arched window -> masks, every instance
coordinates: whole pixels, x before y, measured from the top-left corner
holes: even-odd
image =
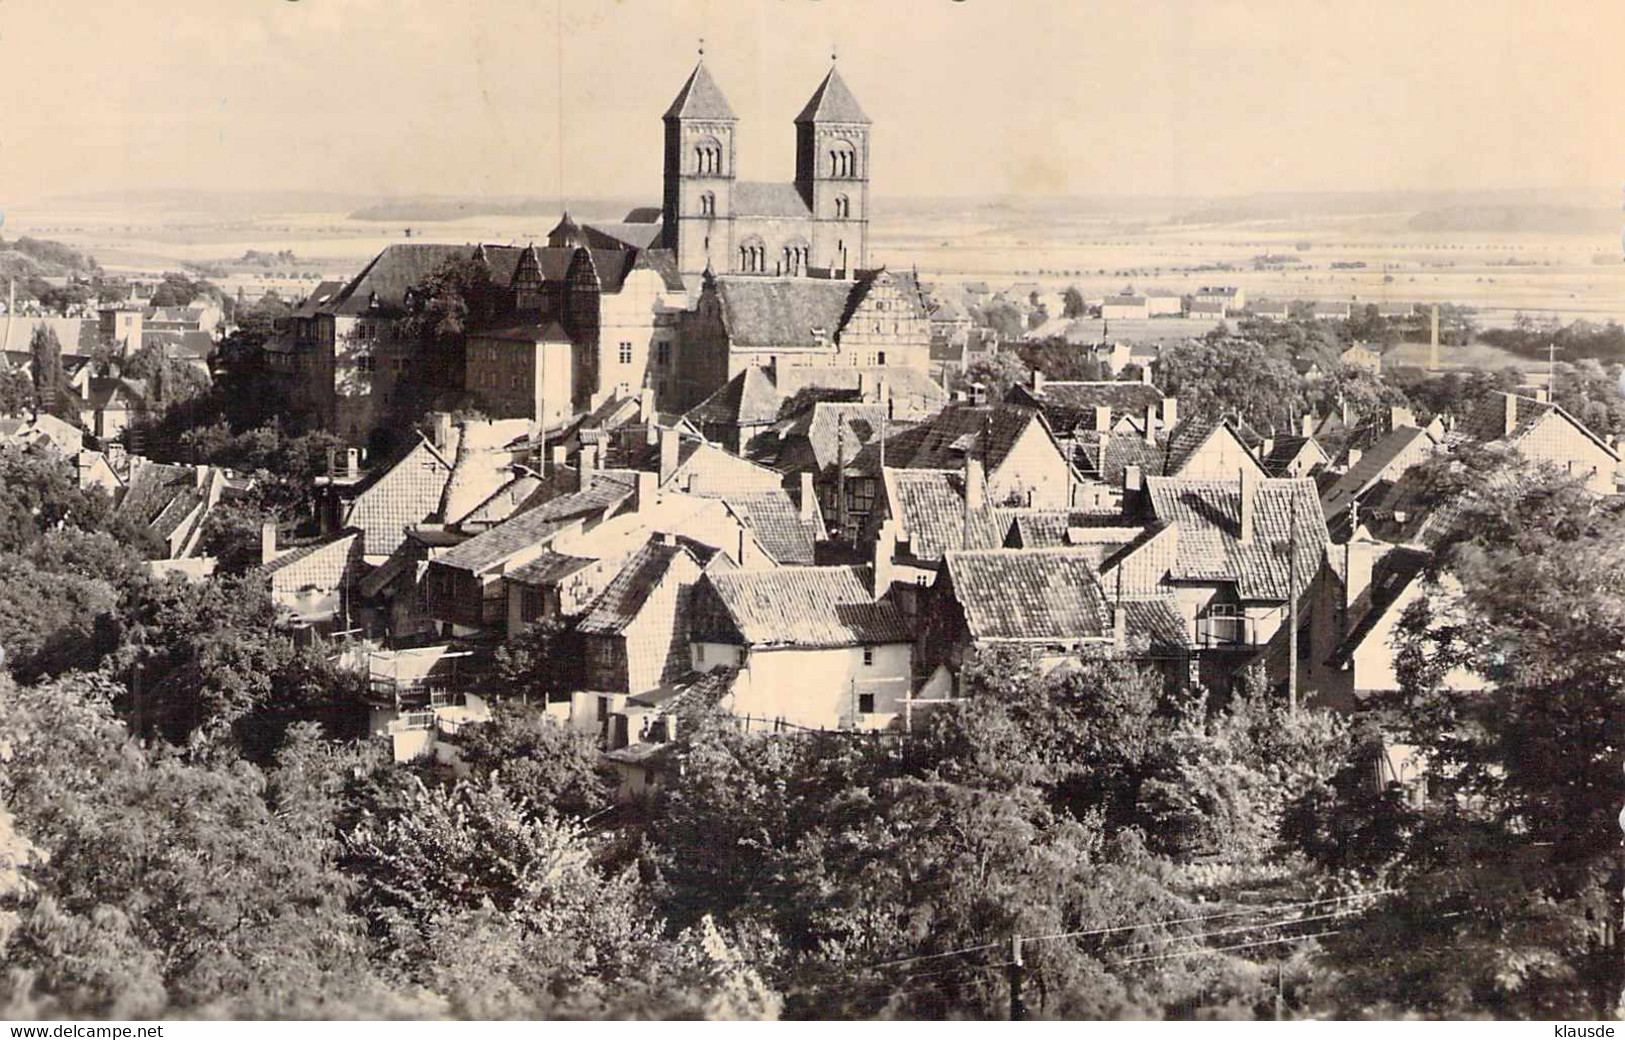
[[[693,173],[701,175],[713,175],[722,173],[723,152],[721,144],[716,138],[708,136],[696,140],[694,147],[694,160]]]
[[[708,217],[715,216],[716,210],[716,201],[714,193],[710,192],[705,192],[700,197],[700,206],[701,214]]]
[[[738,248],[738,269],[744,273],[762,274],[766,272],[766,260],[767,254],[765,245],[759,237],[751,236],[743,241]]]
[[[837,219],[848,219],[850,216],[850,199],[845,195],[837,195],[834,201],[835,211],[835,215]]]
[[[839,140],[833,142],[829,153],[830,165],[830,177],[857,177],[857,160],[855,147],[849,141]]]
[[[802,239],[795,239],[785,245],[782,250],[782,265],[781,269],[785,275],[799,276],[805,274],[810,252],[809,246]]]

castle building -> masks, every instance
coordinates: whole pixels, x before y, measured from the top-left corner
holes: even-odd
[[[870,122],[834,66],[795,119],[796,175],[793,183],[748,182],[737,177],[738,120],[701,59],[663,117],[665,142],[662,246],[675,254],[679,271],[692,292],[704,273],[797,276],[819,269],[843,274],[867,267],[869,195]]]

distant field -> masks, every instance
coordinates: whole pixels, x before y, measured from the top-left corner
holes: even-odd
[[[1475,368],[1494,370],[1509,367],[1524,369],[1540,369],[1544,367],[1541,363],[1486,344],[1476,342],[1466,346],[1440,346],[1440,369],[1463,368]],[[1430,348],[1427,344],[1403,343],[1383,354],[1384,366],[1405,366],[1426,367],[1429,361]]]

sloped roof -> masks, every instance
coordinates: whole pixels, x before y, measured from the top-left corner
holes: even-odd
[[[577,556],[549,549],[544,551],[536,559],[503,574],[504,580],[537,587],[554,583],[598,562],[596,558]]]
[[[578,624],[577,631],[589,635],[617,635],[635,620],[645,603],[680,557],[688,560],[696,577],[700,572],[700,564],[682,546],[665,544],[658,540],[652,540],[632,556]]]
[[[1283,477],[1289,475],[1288,470],[1303,451],[1310,448],[1324,454],[1312,437],[1294,436],[1276,437],[1270,450],[1261,461],[1266,472],[1273,477]]]
[[[499,523],[509,518],[541,487],[543,482],[532,474],[522,473],[510,479],[487,498],[453,522],[461,524],[490,524]]]
[[[871,592],[872,575],[867,567],[783,567],[768,571],[730,571],[708,574],[695,619],[694,638],[740,643],[756,647],[828,648],[869,644],[909,642],[912,638],[905,616],[896,605],[888,601],[875,602]]]
[[[1400,477],[1400,472],[1387,472],[1394,461],[1413,447],[1419,438],[1432,439],[1425,431],[1415,427],[1398,427],[1364,450],[1357,464],[1352,467],[1320,497],[1326,517],[1334,517],[1348,509],[1351,503],[1381,479]]]
[[[297,318],[312,318],[323,307],[330,303],[343,288],[345,283],[337,280],[322,281],[292,312],[291,316]]]
[[[819,401],[781,428],[777,463],[780,469],[792,472],[806,470],[821,473],[836,464],[838,458],[848,461],[854,459],[863,446],[879,436],[883,423],[887,425],[889,437],[909,426],[887,422],[888,405],[850,401]]]
[[[130,517],[144,524],[151,524],[178,494],[185,490],[195,488],[196,482],[195,472],[191,467],[156,463],[147,463],[137,468],[123,497],[118,504],[116,512]]]
[[[782,488],[767,490],[724,494],[723,501],[753,533],[766,552],[780,565],[811,565],[815,562],[815,540],[818,532],[816,521],[802,521],[798,506]]]
[[[1218,420],[1203,419],[1198,416],[1190,416],[1180,422],[1169,434],[1162,476],[1177,476],[1212,436],[1227,434],[1234,437],[1246,449],[1255,446],[1263,440],[1248,427],[1229,417]]]
[[[265,569],[274,591],[296,591],[311,587],[327,589],[338,588],[349,576],[361,559],[363,532],[349,529],[316,543],[291,549],[275,557]]]
[[[523,512],[503,523],[447,550],[434,562],[448,567],[479,573],[525,549],[547,541],[560,531],[583,519],[612,510],[632,496],[633,489],[606,474],[600,474],[588,489],[559,497]]]
[[[1288,580],[1293,568],[1287,548],[1295,546],[1296,576],[1293,592],[1301,593],[1319,572],[1329,538],[1314,482],[1309,479],[1262,479],[1254,490],[1254,534],[1246,545],[1240,541],[1240,481],[1204,480],[1152,477],[1146,484],[1156,519],[1179,526],[1178,556],[1170,576],[1177,581],[1233,583],[1241,599],[1279,601],[1288,599]]]
[[[866,124],[870,122],[835,67],[833,66],[795,119],[795,123],[832,122]]]
[[[1618,453],[1559,405],[1505,392],[1497,392],[1488,396],[1460,425],[1457,432],[1483,443],[1499,441],[1515,446],[1550,414],[1555,412],[1617,460]],[[1505,420],[1508,399],[1514,400],[1514,429],[1509,435],[1505,432]]]
[[[835,336],[844,324],[855,282],[843,280],[812,278],[773,278],[754,276],[719,276],[714,279],[724,325],[731,345],[740,350],[755,347],[795,347],[835,351]],[[822,338],[814,334],[815,329],[822,331]]]
[[[953,404],[933,418],[887,439],[887,465],[902,468],[958,470],[963,468],[967,455],[982,460],[989,475],[1001,465],[1019,440],[1034,423],[1044,426],[1038,412],[1012,405],[979,405]],[[855,465],[866,473],[878,470],[878,446],[870,443],[859,455]]]
[[[656,708],[669,712],[694,704],[715,705],[730,692],[739,672],[733,668],[719,667],[707,673],[690,673],[654,689],[627,697],[628,704]]]
[[[750,366],[740,372],[687,412],[685,418],[698,425],[763,425],[776,421],[781,401],[772,377],[764,367]]]
[[[777,182],[735,181],[731,191],[731,206],[735,216],[755,216],[805,218],[812,215],[811,201],[793,183]]]
[[[1141,434],[1108,434],[1105,439],[1104,460],[1101,451],[1101,434],[1089,430],[1078,437],[1074,454],[1074,461],[1080,474],[1107,484],[1121,485],[1126,467],[1132,465],[1139,466],[1143,475],[1155,475],[1163,472],[1166,464],[1166,448],[1161,440],[1147,442]]]
[[[892,518],[898,522],[908,539],[908,554],[916,560],[928,562],[939,561],[949,551],[998,548],[1003,540],[1003,531],[992,510],[986,506],[967,515],[964,496],[965,476],[961,471],[895,469],[888,466],[882,473]],[[970,535],[970,545],[966,544],[967,527]],[[984,479],[983,500],[987,497]]]
[[[1397,545],[1386,552],[1373,568],[1370,582],[1349,607],[1347,622],[1349,627],[1346,635],[1327,660],[1329,667],[1345,667],[1389,609],[1426,568],[1431,555],[1424,551]]]
[[[954,595],[961,607],[973,640],[1066,641],[1111,638],[1113,618],[1090,553],[1065,549],[1043,550],[997,550],[949,552],[945,557]]]
[[[697,64],[671,104],[663,115],[664,119],[686,118],[690,119],[735,120],[735,115],[702,61]]]
[[[1114,418],[1126,415],[1143,418],[1148,408],[1156,410],[1159,414],[1165,397],[1155,386],[1137,381],[1084,381],[1052,382],[1046,381],[1040,390],[1024,384],[1013,388],[1009,399],[1014,403],[1038,408],[1057,432],[1064,434],[1080,429],[1096,429],[1096,406],[1110,406]]]
[[[1152,654],[1178,653],[1190,649],[1192,644],[1192,634],[1172,595],[1146,598],[1125,598],[1121,604],[1124,612],[1126,636],[1133,645],[1144,639]]]

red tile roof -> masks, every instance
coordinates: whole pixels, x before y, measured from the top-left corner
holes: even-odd
[[[908,623],[899,608],[889,601],[874,602],[871,589],[872,577],[868,568],[846,567],[786,567],[769,571],[709,573],[696,598],[692,638],[702,641],[727,642],[762,648],[827,648],[912,641]]]
[[[1296,576],[1295,593],[1301,593],[1319,572],[1330,537],[1312,479],[1259,479],[1254,492],[1254,533],[1246,545],[1240,541],[1240,482],[1152,477],[1146,482],[1155,518],[1178,526],[1178,557],[1169,578],[1176,581],[1234,583],[1238,597],[1247,600],[1283,601],[1288,600],[1289,546],[1295,546]]]
[[[1001,550],[949,552],[945,559],[953,593],[963,612],[973,640],[1069,641],[1111,639],[1113,618],[1098,576],[1094,554],[1067,549],[1036,550]]]

